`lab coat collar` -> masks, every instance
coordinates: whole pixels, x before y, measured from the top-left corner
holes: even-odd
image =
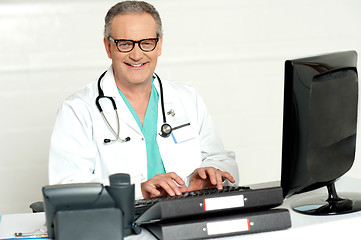
[[[116,99],[119,95],[116,84],[114,79],[114,75],[112,66],[110,66],[107,71],[102,80],[101,85],[102,88],[105,96],[109,96],[116,97]]]

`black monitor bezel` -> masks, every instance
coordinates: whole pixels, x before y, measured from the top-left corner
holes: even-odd
[[[343,51],[341,52],[336,52],[309,57],[290,60],[285,61],[284,90],[284,104],[283,127],[282,152],[281,175],[281,185],[283,189],[284,198],[295,194],[310,191],[333,183],[339,178],[331,179],[326,182],[314,182],[306,176],[302,184],[298,185],[294,184],[294,176],[292,169],[296,168],[295,162],[289,160],[295,158],[297,148],[295,148],[293,144],[297,145],[296,138],[294,136],[295,132],[294,119],[292,119],[292,112],[296,109],[293,105],[294,103],[293,82],[295,75],[299,69],[297,69],[306,65],[315,69],[313,73],[307,77],[305,84],[311,84],[313,79],[322,75],[335,71],[350,69],[354,71],[357,75],[357,51]]]

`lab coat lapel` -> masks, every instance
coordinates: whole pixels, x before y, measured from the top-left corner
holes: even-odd
[[[157,138],[159,149],[165,169],[168,171],[173,168],[173,161],[177,161],[177,155],[174,151],[174,143],[171,136],[164,138],[158,135]],[[164,108],[166,120],[167,123],[173,126],[173,117],[168,112],[172,109],[173,103],[174,98],[172,98],[172,89],[169,89],[166,84],[162,81],[164,100]],[[157,128],[158,134],[161,132],[161,127],[164,123],[163,118],[162,106],[161,101],[160,88],[158,80],[154,80],[154,85],[159,94],[158,109],[158,115]],[[170,158],[165,154],[170,152],[174,155]]]
[[[201,152],[199,138],[196,136],[179,144],[175,142],[173,136],[169,136],[168,138],[164,138],[158,135],[157,138],[159,149],[166,172],[176,172],[184,181],[193,171],[193,170],[200,166],[201,162]],[[180,96],[188,96],[181,92],[185,90],[181,88],[177,88],[177,85],[171,85],[167,82],[163,81],[164,106],[166,121],[173,129],[182,124],[191,123],[191,119],[189,119],[189,113],[193,111],[186,108],[189,107],[193,108],[193,106],[189,106],[189,101],[183,102]],[[158,131],[160,131],[163,120],[161,102],[159,99],[158,108]],[[155,87],[160,95],[159,87],[159,83],[154,82]],[[189,110],[189,112],[185,111]]]
[[[158,111],[157,128],[159,134],[160,132],[161,127],[164,123],[163,118],[162,106],[161,99],[161,95],[159,82],[157,78],[156,78],[153,83],[154,87],[155,85],[156,90],[158,93],[159,98],[158,103]],[[169,105],[169,100],[168,98],[164,98],[164,105]],[[164,85],[163,87],[163,96],[164,94]],[[165,110],[166,112],[166,109]]]
[[[120,121],[123,122],[139,134],[142,135],[142,132],[132,114],[123,100],[118,91],[118,89],[115,83],[112,67],[110,67],[107,72],[102,81],[102,87],[105,96],[110,96],[114,98],[115,100]]]
[[[172,92],[171,94],[172,89],[167,88],[166,84],[162,82],[163,88],[164,108],[165,115],[166,119],[166,122],[171,125],[172,125],[173,122],[174,110],[172,109],[174,98],[172,98]],[[159,96],[158,107],[158,114],[157,127],[159,133],[161,128],[161,127],[164,123],[163,118],[162,106],[161,101],[160,87],[158,79],[155,79],[153,83],[157,91]]]

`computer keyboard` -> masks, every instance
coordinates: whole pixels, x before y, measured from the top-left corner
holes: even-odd
[[[221,191],[215,188],[209,188],[201,190],[184,193],[178,196],[165,196],[154,198],[135,200],[135,213],[138,223],[160,220],[184,217],[195,215],[213,213],[219,211],[245,211],[251,209],[263,209],[278,206],[283,202],[282,188],[278,186],[258,189],[250,189],[252,188],[242,186],[236,187],[225,186]]]
[[[165,201],[178,199],[182,199],[194,197],[199,196],[213,195],[214,196],[219,195],[223,195],[223,193],[236,192],[240,192],[251,188],[247,187],[240,186],[236,187],[226,186],[221,190],[216,189],[218,188],[207,188],[200,190],[186,192],[180,195],[171,196],[167,195],[159,197],[145,199],[141,199],[135,200],[135,215],[139,215],[138,216],[142,214],[148,209],[155,204],[161,201]]]

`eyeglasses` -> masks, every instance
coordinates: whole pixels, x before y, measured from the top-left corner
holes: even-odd
[[[111,37],[109,37],[109,40],[113,41],[116,45],[118,50],[121,52],[125,53],[129,52],[133,50],[136,43],[137,43],[140,49],[145,52],[149,52],[153,51],[156,47],[159,40],[159,38],[152,38],[144,39],[137,41],[130,40],[124,39],[118,39],[116,40]]]

